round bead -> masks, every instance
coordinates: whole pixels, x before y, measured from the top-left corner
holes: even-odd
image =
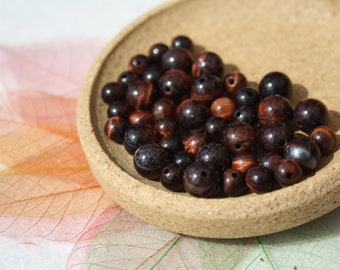
[[[253,107],[247,106],[241,106],[235,111],[234,116],[234,120],[240,122],[244,122],[249,124],[253,126],[255,126],[258,122],[257,110]]]
[[[169,163],[169,157],[167,151],[159,146],[158,144],[144,144],[139,147],[134,154],[133,160],[134,166],[137,172],[142,176],[151,180],[158,179],[164,166]]]
[[[256,132],[252,126],[246,123],[242,122],[232,122],[225,128],[223,132],[222,141],[227,148],[232,152],[236,154],[251,151],[254,147],[257,141],[257,137]]]
[[[138,110],[140,111],[135,111],[130,114],[129,118],[129,122],[132,124],[148,124],[151,126],[153,126],[155,122],[155,121],[152,114],[148,111],[144,110]]]
[[[276,164],[273,169],[273,174],[276,181],[282,186],[287,186],[292,185],[301,181],[303,176],[303,172],[300,166],[295,160],[291,159],[283,159],[279,161]]]
[[[320,159],[321,155],[320,151],[318,146],[307,137],[299,136],[294,138],[288,143],[284,149],[283,157],[287,159],[294,159],[301,166],[303,170],[307,173],[315,169]]]
[[[219,117],[215,117],[213,116],[208,119],[205,124],[205,133],[211,140],[216,141],[220,141],[222,137],[224,128],[227,124],[227,122],[223,119]]]
[[[248,170],[247,174],[246,175],[246,183],[249,189],[253,192],[259,194],[265,193],[271,190],[273,185],[272,179],[272,175],[271,171],[267,168],[259,166],[255,166]]]
[[[153,65],[149,67],[148,67],[141,76],[143,80],[151,82],[156,88],[158,86],[158,82],[162,74],[162,72],[159,66]]]
[[[124,135],[124,146],[127,152],[133,155],[139,146],[150,143],[155,143],[157,139],[157,133],[151,126],[143,124],[135,124],[128,127]]]
[[[138,81],[131,82],[128,86],[126,94],[126,99],[127,101],[134,110],[148,109],[152,104],[153,99],[154,95],[154,88],[152,83],[147,81],[141,80],[136,80]]]
[[[214,99],[222,96],[224,92],[223,86],[219,78],[215,76],[211,75],[208,75],[204,74],[195,79],[193,85],[190,95],[191,98],[195,100],[199,101],[207,105],[211,105],[210,104]]]
[[[233,97],[235,96],[238,90],[238,89],[246,87],[248,83],[246,78],[245,75],[240,72],[236,71],[234,71],[226,74],[223,80],[225,88],[228,94]]]
[[[167,98],[160,98],[155,101],[152,107],[152,113],[154,117],[156,120],[167,117],[174,117],[176,108],[175,104],[171,99]]]
[[[192,67],[192,74],[194,77],[198,77],[202,75],[203,74],[213,75],[219,77],[221,77],[223,73],[224,69],[224,67],[223,62],[220,56],[213,52],[207,51],[206,51],[197,55],[194,59]]]
[[[294,111],[294,120],[297,127],[303,131],[307,133],[311,132],[315,127],[325,125],[328,123],[329,115],[328,110],[325,104],[319,100],[315,99],[306,99],[301,101],[295,106]]]
[[[278,95],[282,96],[286,98],[290,98],[292,94],[292,89],[293,89],[291,81],[288,76],[281,72],[270,72],[263,77],[259,84],[259,92],[263,98],[264,98],[271,95]]]
[[[268,169],[273,170],[274,166],[282,159],[282,156],[277,154],[269,153],[265,153],[259,160],[259,164],[260,166],[268,168]]]
[[[174,135],[176,132],[178,127],[176,122],[175,119],[168,117],[166,118],[162,118],[158,120],[157,121],[155,125],[155,130],[162,136],[167,136]]]
[[[238,196],[244,193],[247,189],[247,187],[244,174],[232,168],[231,168],[224,171],[223,184],[223,190],[226,195],[234,197],[234,196]]]
[[[162,169],[160,179],[162,185],[167,189],[175,192],[180,191],[182,190],[184,186],[183,179],[183,167],[174,163],[169,163]]]
[[[238,171],[245,173],[251,168],[257,165],[257,159],[254,153],[243,153],[241,154],[237,154],[232,160],[232,168],[233,168]]]
[[[123,71],[119,76],[117,80],[120,85],[125,89],[127,89],[128,85],[132,82],[136,81],[138,79],[138,75],[136,73],[129,71]]]
[[[275,122],[290,123],[292,119],[293,115],[293,109],[289,100],[283,97],[279,96],[268,96],[261,101],[258,108],[258,116],[259,120],[262,125],[267,125],[272,123]]]
[[[186,49],[191,52],[193,52],[194,46],[193,41],[187,36],[182,35],[174,37],[171,43],[171,47],[174,48],[178,47]]]
[[[206,138],[203,132],[199,132],[191,135],[186,139],[184,143],[184,150],[191,154],[196,155],[196,154],[201,147],[206,143]]]
[[[237,108],[233,100],[227,97],[222,97],[215,99],[212,103],[210,109],[211,115],[214,116],[219,117],[225,120],[232,120],[233,118],[233,116]]]
[[[171,153],[176,153],[184,150],[184,146],[182,141],[180,137],[173,135],[168,135],[170,136],[165,136],[161,139],[159,143],[161,147],[167,150]]]
[[[107,104],[110,104],[115,101],[122,100],[125,98],[125,90],[119,83],[115,82],[111,82],[104,85],[101,92],[101,97],[103,101]]]
[[[336,146],[336,136],[334,132],[329,128],[326,126],[319,126],[315,128],[314,128],[310,134],[309,136],[310,140],[314,142],[318,145],[321,152],[324,155],[328,154],[335,150]]]
[[[183,167],[187,166],[189,164],[194,161],[195,155],[189,153],[185,151],[178,151],[180,152],[176,152],[173,156],[173,161],[174,163],[179,165]]]
[[[251,106],[255,108],[257,108],[258,105],[260,101],[260,97],[259,93],[255,90],[251,88],[247,87],[243,87],[245,88],[241,88],[236,92],[236,96],[235,98],[238,105],[240,106],[244,105],[245,106]]]
[[[199,130],[203,128],[208,117],[209,117],[209,113],[207,107],[202,104],[194,100],[189,99],[185,99],[177,108],[176,113],[178,121],[178,122],[183,128],[188,130],[191,131],[195,131]]]
[[[116,101],[112,102],[108,108],[107,113],[108,118],[110,118],[116,116],[120,116],[125,118],[128,119],[132,111],[132,109],[130,105],[125,101],[123,100],[119,100],[121,101]]]
[[[175,101],[180,101],[189,96],[190,91],[192,87],[193,82],[191,77],[183,71],[178,69],[172,69],[167,71],[163,74],[159,80],[158,87],[160,94],[164,97],[169,98]]]
[[[190,194],[197,197],[210,197],[216,193],[218,182],[218,177],[216,171],[212,168],[206,165],[201,163],[193,162],[186,167],[183,174],[184,186],[185,190]]]
[[[187,50],[183,48],[177,47],[176,48],[172,48],[167,51],[163,54],[161,63],[162,67],[163,70],[178,69],[182,70],[189,74],[191,71],[193,60],[191,53]]]
[[[153,45],[152,45],[149,50],[149,59],[150,59],[152,63],[156,64],[156,65],[161,63],[162,57],[165,52],[169,49],[167,45],[163,43],[157,43]]]
[[[124,138],[124,134],[129,125],[128,121],[124,118],[119,116],[115,116],[108,119],[104,126],[104,131],[107,137],[111,140],[118,143],[122,143]]]
[[[149,59],[147,56],[140,54],[139,54],[132,57],[131,58],[128,65],[128,70],[135,73],[139,75],[143,73],[148,68],[149,64]]]

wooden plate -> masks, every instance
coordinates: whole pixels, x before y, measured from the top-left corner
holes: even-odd
[[[111,41],[93,64],[80,95],[78,110],[78,124],[80,140],[94,175],[107,193],[119,204],[129,212],[151,223],[171,231],[189,235],[213,238],[234,238],[261,235],[281,231],[310,221],[340,206],[340,157],[339,144],[334,154],[322,159],[317,171],[314,175],[301,183],[266,194],[260,195],[253,194],[236,198],[212,199],[198,199],[182,193],[173,193],[166,190],[157,182],[146,180],[139,176],[133,168],[132,157],[127,154],[123,147],[107,140],[103,131],[107,107],[100,99],[100,90],[105,83],[117,80],[118,75],[126,69],[130,57],[138,53],[148,54],[149,47],[156,42],[170,43],[171,39],[178,34],[184,34],[190,36],[199,50],[208,50],[218,53],[223,59],[226,65],[226,70],[238,69],[244,73],[250,82],[256,83],[267,73],[274,70],[279,70],[289,75],[294,85],[293,104],[302,98],[311,97],[321,99],[330,109],[330,127],[337,132],[337,137],[339,142],[340,126],[339,108],[340,86],[340,2],[328,0],[323,1],[315,0],[308,1],[290,0],[282,1],[270,0],[215,1],[195,0],[187,1],[172,1],[152,11],[133,23]]]

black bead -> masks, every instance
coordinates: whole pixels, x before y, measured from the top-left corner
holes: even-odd
[[[156,132],[151,126],[143,124],[136,124],[129,126],[125,132],[124,137],[124,146],[127,152],[133,155],[135,151],[142,145],[150,143],[155,143],[157,139],[157,134]]]
[[[125,90],[119,83],[115,82],[111,82],[104,85],[101,92],[101,97],[103,101],[107,104],[110,104],[115,101],[122,100],[124,99],[125,95]]]
[[[216,141],[220,141],[222,137],[224,128],[227,124],[227,122],[223,119],[219,117],[215,117],[213,116],[208,119],[205,124],[205,132],[208,137],[212,140]]]
[[[176,152],[173,157],[173,162],[183,167],[187,166],[189,164],[194,161],[195,157],[196,156],[185,151],[179,151],[181,152]]]
[[[246,183],[249,188],[252,192],[260,194],[263,193],[267,192],[271,190],[273,185],[272,176],[273,178],[271,171],[267,168],[259,166],[256,166],[249,169],[246,175]]]
[[[270,73],[269,73],[263,77],[259,84],[259,92],[263,98],[264,98],[271,95],[279,95],[288,98],[290,98],[292,94],[292,89],[293,89],[291,81],[288,76],[281,72],[272,72]]]
[[[193,61],[191,53],[187,50],[183,48],[177,47],[176,48],[172,48],[167,51],[163,54],[162,59],[161,65],[163,70],[178,69],[182,70],[190,74]]]
[[[130,83],[136,81],[138,79],[138,75],[136,73],[129,71],[123,71],[119,76],[117,80],[120,85],[122,85],[123,88],[126,89]]]
[[[224,171],[223,182],[223,190],[226,195],[231,196],[238,196],[242,194],[247,190],[247,186],[245,180],[245,175],[242,173],[232,168],[231,168]]]
[[[235,111],[234,116],[234,120],[240,122],[244,122],[254,126],[258,123],[258,119],[257,112],[256,108],[248,106],[241,106]]]
[[[172,40],[171,45],[173,48],[178,47],[180,47],[186,49],[191,52],[193,52],[194,46],[193,42],[188,36],[180,35],[181,36],[177,36]]]
[[[235,98],[238,105],[240,106],[244,105],[245,106],[251,106],[255,108],[256,109],[260,101],[260,97],[259,93],[255,90],[251,88],[247,87],[239,89],[236,93],[236,97]]]
[[[181,166],[177,164],[173,163],[168,163],[162,170],[160,178],[161,184],[167,189],[176,192],[176,191],[180,191],[182,190],[184,186],[183,181],[183,172],[184,168]]]
[[[167,45],[162,43],[157,43],[153,45],[152,45],[149,50],[149,58],[152,63],[158,65],[161,63],[162,57],[165,52],[169,49]]]
[[[183,143],[180,137],[173,135],[169,135],[171,136],[166,136],[161,139],[159,143],[161,147],[167,150],[171,153],[173,154],[178,152],[183,151],[184,147]]]
[[[121,101],[115,101],[111,103],[107,111],[107,115],[109,119],[110,118],[116,116],[120,116],[125,118],[128,119],[132,111],[132,109],[130,105],[125,101],[123,100],[119,100]]]

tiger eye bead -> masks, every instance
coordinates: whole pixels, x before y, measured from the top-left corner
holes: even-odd
[[[245,173],[251,168],[257,165],[257,159],[254,153],[243,153],[235,156],[232,160],[232,168],[233,168],[238,171]]]
[[[127,129],[129,125],[128,121],[124,118],[119,116],[115,116],[108,119],[104,126],[104,131],[107,137],[111,140],[118,143],[122,143],[124,138],[124,134]]]
[[[139,75],[143,73],[148,67],[149,65],[149,59],[147,56],[140,54],[139,54],[132,57],[131,58],[128,65],[128,70],[135,73]]]
[[[319,126],[315,128],[314,128],[310,134],[309,136],[310,140],[316,143],[319,147],[322,154],[325,155],[330,153],[335,150],[336,146],[336,136],[334,132],[329,128],[326,126]]]
[[[222,137],[224,128],[227,124],[227,122],[223,119],[219,117],[211,117],[206,121],[205,126],[205,133],[207,136],[209,138],[214,141],[220,141]]]
[[[169,152],[174,154],[175,153],[180,152],[184,150],[184,146],[182,141],[181,138],[175,135],[168,135],[170,136],[165,136],[161,139],[159,143],[161,147],[169,151]]]
[[[115,82],[109,82],[103,86],[101,93],[101,97],[103,101],[107,104],[110,104],[115,101],[122,100],[125,98],[125,90],[119,83]]]
[[[127,89],[128,85],[133,82],[137,80],[138,79],[138,75],[136,73],[129,71],[124,71],[119,75],[117,80],[120,85],[125,89]]]
[[[223,184],[223,190],[226,195],[233,197],[238,196],[245,192],[247,189],[247,187],[244,174],[232,168],[231,168],[224,171]]]
[[[260,102],[258,109],[258,116],[259,120],[262,125],[267,125],[276,122],[286,123],[286,124],[290,123],[293,117],[293,109],[291,104],[289,100],[283,97],[279,96],[268,96]]]
[[[151,82],[156,88],[158,86],[158,82],[162,74],[162,72],[159,66],[154,65],[149,67],[143,72],[143,73],[141,76],[143,80]]]
[[[126,95],[126,99],[127,101],[134,110],[140,110],[147,109],[152,105],[154,94],[154,88],[152,83],[147,81],[142,80],[138,80],[129,84],[127,90]]]
[[[184,150],[191,154],[196,155],[196,154],[199,150],[206,142],[206,138],[204,133],[203,132],[199,132],[191,135],[186,139],[184,143]]]
[[[239,89],[247,86],[248,82],[246,77],[243,73],[236,71],[226,74],[225,77],[223,79],[224,85],[227,92],[230,96],[234,97]]]
[[[108,118],[110,118],[116,116],[120,116],[126,118],[127,120],[132,112],[132,109],[130,105],[125,101],[123,100],[119,100],[121,101],[116,101],[112,102],[108,108],[107,113]]]
[[[215,76],[211,75],[204,74],[195,79],[193,85],[190,95],[191,99],[193,99],[201,102],[207,105],[211,105],[210,104],[215,98],[220,97],[223,95],[224,91],[223,86],[219,78]]]
[[[213,52],[207,51],[205,51],[196,56],[193,61],[192,70],[192,74],[194,77],[198,77],[204,74],[218,76],[216,77],[221,77],[223,73],[224,69],[223,62],[220,56]]]
[[[269,153],[265,153],[259,160],[259,164],[260,166],[268,168],[268,169],[273,170],[274,166],[282,159],[282,156],[277,154]]]
[[[155,123],[155,121],[152,114],[148,111],[144,110],[138,110],[140,111],[135,111],[130,114],[129,118],[129,122],[132,124],[148,124],[152,127]]]
[[[210,109],[211,115],[214,116],[219,117],[225,120],[232,120],[237,107],[233,100],[227,97],[222,97],[215,99],[212,103]]]
[[[157,121],[154,127],[155,127],[155,130],[162,136],[168,136],[173,135],[176,133],[178,126],[176,122],[173,118],[167,117],[166,118],[162,118],[158,120]]]
[[[303,176],[303,172],[300,166],[295,160],[291,159],[282,159],[274,166],[273,170],[273,174],[276,181],[282,186],[287,186],[295,184],[301,181]]]
[[[152,107],[152,114],[156,120],[158,120],[162,118],[170,117],[174,117],[175,115],[176,108],[175,104],[171,99],[167,98],[158,98],[154,103]]]
[[[161,66],[164,71],[166,70],[175,69],[179,69],[189,74],[191,71],[193,60],[191,53],[187,50],[183,48],[177,47],[173,48],[171,48],[165,52],[162,56]]]
[[[234,116],[234,121],[243,122],[247,123],[253,126],[255,126],[258,122],[257,110],[253,107],[247,106],[241,106],[235,111]]]
[[[267,168],[259,166],[255,166],[248,170],[246,174],[246,183],[249,189],[253,192],[259,194],[265,193],[271,190],[273,185],[272,176],[272,175],[271,171]]]

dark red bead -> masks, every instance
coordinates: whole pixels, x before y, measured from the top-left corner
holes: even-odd
[[[271,95],[278,95],[282,96],[286,98],[290,98],[292,94],[293,87],[291,81],[287,75],[281,72],[271,72],[267,74],[261,79],[261,80],[259,84],[259,92],[263,98],[264,98]]]
[[[127,152],[133,155],[135,151],[142,145],[151,143],[155,143],[157,140],[157,133],[151,126],[143,124],[135,124],[128,127],[124,135],[124,146]]]
[[[175,102],[180,101],[189,96],[192,86],[193,82],[191,77],[183,71],[178,69],[172,69],[167,71],[160,77],[158,85],[159,93],[160,91],[161,96],[174,100]]]
[[[254,148],[257,141],[257,137],[256,132],[252,126],[246,123],[242,122],[232,122],[225,128],[223,132],[222,141],[230,151],[236,154],[240,153],[249,152]]]
[[[310,133],[315,127],[324,125],[328,124],[329,116],[328,110],[325,104],[319,100],[315,99],[306,99],[301,101],[295,106],[294,111],[294,118],[295,124],[298,128],[307,133]]]
[[[251,168],[257,165],[257,159],[254,153],[243,153],[241,154],[237,154],[232,160],[232,168],[233,168],[238,171],[245,173]]]
[[[206,138],[204,133],[203,132],[199,132],[191,135],[184,141],[184,150],[191,154],[196,155],[196,154],[201,147],[206,143]]]
[[[129,71],[123,71],[119,76],[117,80],[120,85],[125,89],[127,89],[128,85],[132,82],[136,81],[138,79],[138,75],[136,73]]]
[[[223,184],[223,190],[225,194],[232,197],[241,195],[247,190],[247,186],[245,180],[245,175],[242,173],[232,168],[231,168],[224,171]]]
[[[265,153],[259,160],[259,164],[260,166],[268,168],[268,169],[273,170],[274,166],[282,159],[282,156],[277,154],[269,153]]]
[[[111,140],[118,143],[122,143],[124,138],[124,134],[127,129],[129,125],[128,121],[124,118],[119,116],[116,116],[109,118],[105,124],[104,129],[104,131],[107,137]]]
[[[168,135],[170,136],[165,136],[161,139],[159,143],[161,147],[167,150],[171,153],[173,154],[184,150],[184,146],[182,141],[181,138],[175,135]]]
[[[224,85],[227,92],[230,96],[234,97],[236,94],[238,90],[238,89],[246,87],[248,83],[247,80],[247,79],[243,73],[236,71],[228,73],[227,73],[223,79]]]
[[[211,104],[210,109],[211,115],[214,116],[219,117],[225,120],[232,120],[234,116],[235,110],[236,112],[237,107],[234,101],[231,99],[227,97],[222,97],[215,99]]]
[[[197,55],[194,59],[192,67],[192,74],[194,77],[198,77],[204,74],[213,75],[219,77],[221,77],[223,73],[224,69],[223,61],[222,60],[220,56],[213,52],[207,51],[206,51]]]
[[[291,159],[283,159],[279,161],[276,164],[273,169],[273,174],[276,181],[282,186],[289,186],[295,184],[299,182],[303,179],[303,172],[300,166],[295,160]]]
[[[195,157],[196,156],[185,151],[180,151],[175,153],[174,152],[173,158],[173,162],[183,167],[187,166],[189,164],[194,161]]]
[[[211,75],[208,75],[204,74],[195,79],[193,85],[192,89],[190,93],[190,97],[195,100],[199,101],[209,106],[211,102],[218,97],[221,97],[224,93],[224,89],[222,84],[219,78],[215,76]]]
[[[319,162],[321,155],[319,148],[315,142],[311,141],[308,137],[302,136],[297,136],[288,143],[284,149],[283,157],[287,159],[294,159],[301,166],[305,173],[307,173],[315,169]]]
[[[133,160],[134,166],[137,172],[142,176],[149,179],[154,180],[160,178],[161,172],[165,165],[169,163],[170,159],[169,158],[168,152],[157,144],[144,144],[139,147],[134,154]]]
[[[157,99],[153,104],[152,109],[152,113],[155,119],[157,120],[163,118],[169,117],[173,117],[175,116],[176,106],[174,102],[171,99],[167,98],[159,98],[161,99]]]
[[[210,197],[214,195],[217,189],[218,183],[218,178],[216,170],[206,165],[201,163],[193,162],[186,167],[183,174],[184,186],[185,190],[190,194],[197,197]]]
[[[211,117],[206,121],[205,126],[205,133],[211,140],[216,141],[221,141],[222,135],[223,135],[223,131],[227,123],[225,120],[219,117]]]
[[[209,113],[207,107],[200,103],[194,100],[189,99],[185,99],[181,104],[179,104],[176,110],[176,114],[178,122],[183,128],[188,130],[191,131],[195,131],[199,130],[203,128],[208,117],[209,117]]]
[[[255,166],[248,170],[248,171],[246,175],[246,183],[248,187],[251,191],[255,193],[260,194],[268,192],[272,189],[273,185],[273,181],[272,179],[273,177],[271,171],[267,168],[259,166]]]
[[[163,70],[178,69],[182,70],[189,74],[191,71],[193,60],[191,53],[187,50],[183,48],[177,47],[170,49],[163,54],[161,64]]]
[[[132,57],[131,58],[128,65],[128,70],[137,74],[140,75],[148,68],[149,64],[149,59],[147,56],[140,54],[139,54]]]
[[[151,61],[153,63],[157,65],[161,63],[162,57],[164,53],[168,51],[168,49],[169,49],[167,45],[163,43],[155,43],[157,44],[152,45],[149,50],[149,58]]]
[[[156,88],[158,86],[158,82],[162,74],[162,72],[159,66],[154,65],[149,67],[143,72],[142,76],[141,76],[143,80],[151,82]]]
[[[273,122],[290,123],[293,117],[293,109],[291,104],[289,100],[283,97],[279,96],[268,96],[260,102],[258,109],[258,117],[261,124],[264,125],[272,124]]]
[[[115,101],[111,103],[107,111],[107,115],[109,119],[110,118],[116,116],[120,116],[125,118],[128,119],[132,111],[132,109],[130,105],[125,101],[123,100],[119,100],[121,101]]]
[[[183,179],[183,174],[184,168],[181,166],[174,163],[168,163],[162,170],[160,178],[161,184],[167,189],[175,192],[183,190],[184,186]]]
[[[138,81],[131,82],[128,86],[126,94],[126,99],[127,101],[134,110],[140,110],[147,109],[152,105],[154,94],[154,88],[152,83],[147,81],[141,80],[136,80]]]
[[[244,122],[254,126],[258,123],[258,119],[257,112],[256,108],[248,106],[241,106],[237,108],[237,109],[234,113],[234,120],[240,122]]]
[[[178,47],[186,49],[191,52],[193,52],[194,46],[193,41],[187,36],[182,35],[174,37],[171,43],[172,48],[174,48]]]
[[[178,127],[177,123],[174,118],[166,117],[168,118],[162,118],[158,120],[157,121],[155,125],[155,130],[162,136],[167,136],[174,135],[177,131]]]
[[[328,154],[334,151],[336,147],[337,142],[335,133],[329,128],[326,126],[319,126],[315,128],[314,128],[310,134],[309,136],[310,140],[314,142],[318,145],[321,152],[324,155]]]
[[[151,126],[152,126],[156,123],[155,122],[153,115],[148,111],[144,110],[138,110],[140,111],[135,111],[130,114],[129,118],[129,122],[132,124],[147,124]]]
[[[259,93],[255,90],[251,88],[247,87],[245,87],[238,90],[237,90],[235,98],[238,105],[241,106],[250,106],[256,109],[260,101],[260,97]]]
[[[125,90],[119,83],[115,82],[111,82],[104,85],[101,92],[101,97],[103,101],[107,104],[110,104],[115,101],[122,100],[125,98]]]

